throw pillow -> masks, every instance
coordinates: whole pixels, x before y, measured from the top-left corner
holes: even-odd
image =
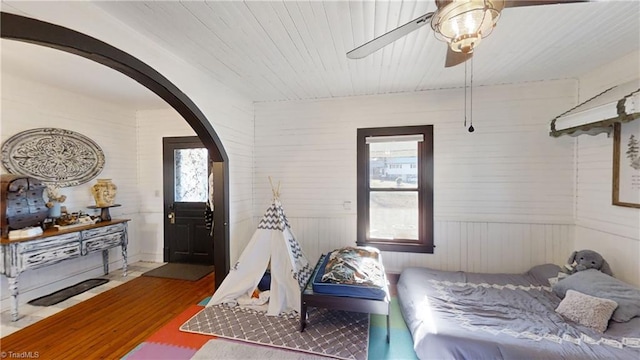
[[[618,305],[615,301],[595,297],[572,290],[568,290],[565,297],[556,309],[557,313],[572,321],[595,330],[602,333],[607,329],[608,323],[614,311]]]
[[[615,278],[594,269],[588,269],[590,270],[580,271],[558,281],[553,287],[553,291],[561,298],[565,298],[565,293],[569,290],[574,290],[589,295],[601,298],[613,300],[618,303],[618,307],[614,312],[612,319],[617,322],[627,322],[636,316],[640,316],[640,290]]]
[[[562,272],[558,272],[557,276],[555,276],[551,278],[548,279],[549,283],[551,286],[555,285],[558,281],[570,275],[567,274]]]
[[[549,283],[549,279],[556,276],[561,271],[560,267],[554,264],[543,264],[541,265],[537,265],[532,267],[526,274],[532,277],[538,283],[545,286],[550,285],[554,285]]]

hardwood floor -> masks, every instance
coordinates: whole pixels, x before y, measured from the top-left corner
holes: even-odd
[[[5,354],[36,353],[40,359],[119,359],[188,307],[195,304],[214,292],[214,274],[212,273],[196,282],[141,276],[115,288],[95,296],[81,303],[38,322],[24,329],[0,339],[0,350]]]

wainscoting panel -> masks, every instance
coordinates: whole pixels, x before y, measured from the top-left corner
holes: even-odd
[[[436,248],[434,254],[420,254],[393,252],[382,252],[386,271],[397,274],[407,267],[418,266],[443,270],[498,273],[518,273],[526,271],[535,265],[546,263],[564,264],[572,250],[574,232],[572,224],[548,224],[508,223],[440,220],[436,219],[434,232]],[[311,262],[316,262],[320,255],[339,247],[356,245],[356,216],[343,216],[330,218],[288,217],[292,229],[305,254]]]

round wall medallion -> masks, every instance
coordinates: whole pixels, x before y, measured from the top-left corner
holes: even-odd
[[[21,132],[8,139],[2,146],[2,163],[8,172],[35,178],[45,182],[55,183],[61,187],[75,186],[89,181],[97,176],[102,171],[105,161],[104,154],[99,146],[92,140],[81,134],[68,130],[53,128],[38,128]]]

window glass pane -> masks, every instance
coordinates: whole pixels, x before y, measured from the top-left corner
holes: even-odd
[[[369,176],[371,188],[417,188],[418,164],[418,141],[398,141],[396,142],[379,142],[369,144]]]
[[[175,186],[174,195],[175,202],[206,202],[208,197],[208,152],[206,148],[198,148],[196,149],[178,149],[174,151],[174,168],[175,177],[174,182]]]
[[[370,220],[369,224],[370,228],[370,238],[379,239],[405,239],[418,240],[418,192],[409,191],[411,192],[372,191],[370,194]]]

